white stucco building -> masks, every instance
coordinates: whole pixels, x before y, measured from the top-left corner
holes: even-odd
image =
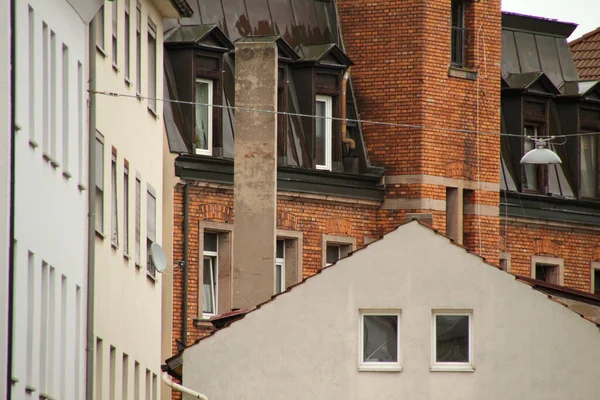
[[[87,273],[87,110],[87,89],[88,41],[87,26],[99,5],[99,0],[16,0],[15,5],[16,68],[15,167],[15,233],[13,333],[12,399],[36,398],[79,399],[84,398],[85,380],[85,353]]]
[[[95,204],[96,239],[95,243],[94,328],[94,398],[135,398],[156,399],[160,397],[161,335],[161,277],[149,264],[149,249],[152,243],[162,244],[163,121],[162,112],[163,82],[163,19],[179,17],[192,11],[185,1],[157,0],[117,0],[106,1],[96,17],[96,91],[118,93],[116,97],[99,94],[95,97],[96,117],[95,161],[96,165]]]
[[[537,291],[539,282],[520,282],[513,276],[489,265],[428,228],[412,221],[384,237],[247,314],[242,318],[183,351],[183,384],[215,400],[252,399],[482,399],[597,399],[597,377],[600,372],[600,333],[597,325],[569,309],[572,301]],[[584,300],[577,309],[599,311],[600,300],[582,292],[571,294]],[[561,287],[545,284],[548,291],[562,291]]]

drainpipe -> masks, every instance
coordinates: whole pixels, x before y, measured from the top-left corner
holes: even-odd
[[[96,165],[95,164],[96,100],[96,54],[95,50],[96,36],[96,21],[94,17],[89,25],[89,44],[88,48],[89,66],[89,105],[88,150],[88,248],[87,256],[88,262],[87,293],[87,305],[86,374],[86,400],[93,400],[94,352],[95,341],[94,328],[94,303],[95,269],[95,190],[96,183],[95,174]]]
[[[8,295],[7,326],[8,330],[7,335],[7,377],[6,375],[7,398],[11,400],[12,382],[12,370],[13,354],[12,350],[13,340],[13,318],[14,296],[14,288],[15,250],[14,246],[15,224],[15,158],[16,148],[15,144],[16,90],[16,70],[15,66],[16,60],[16,36],[15,32],[16,24],[16,0],[11,0],[10,5],[11,9],[10,14],[10,44],[11,48],[10,53],[10,65],[11,69],[10,78],[10,100],[11,104],[10,115],[10,131],[11,139],[10,150],[9,219],[9,249],[8,272]]]
[[[344,74],[342,80],[341,108],[341,119],[342,117],[341,126],[341,134],[343,143],[347,143],[352,150],[355,149],[355,141],[352,139],[347,137],[347,124],[346,120],[347,116],[347,107],[346,103],[347,95],[347,84],[350,74],[350,68],[348,68]]]
[[[203,400],[210,400],[206,396],[193,390],[181,385],[176,383],[171,380],[169,374],[163,371],[162,376],[163,381],[170,387],[175,390],[193,397],[193,398]]]
[[[184,203],[183,240],[184,240],[183,247],[184,259],[183,272],[182,309],[183,313],[182,317],[182,342],[184,346],[187,346],[187,340],[188,332],[187,334],[188,312],[188,288],[189,270],[188,266],[189,256],[189,201],[189,183],[186,183],[184,187]]]

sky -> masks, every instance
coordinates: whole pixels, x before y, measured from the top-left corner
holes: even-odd
[[[600,0],[502,0],[502,10],[504,11],[536,16],[567,22],[577,23],[579,26],[568,39],[570,41],[580,37],[586,33],[600,27]]]

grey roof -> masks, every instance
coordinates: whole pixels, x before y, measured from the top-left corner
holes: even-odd
[[[530,72],[526,73],[509,74],[503,78],[508,86],[513,89],[533,89],[535,92],[535,84],[538,83],[543,87],[543,91],[553,94],[560,94],[560,90],[553,84],[543,72]]]
[[[202,41],[204,45],[219,48],[225,50],[233,49],[233,45],[216,24],[207,24],[203,25],[182,25],[174,27],[165,33],[164,43],[167,45],[175,43],[196,44],[200,44]]]
[[[297,48],[297,52],[300,56],[302,61],[309,62],[321,62],[332,63],[332,61],[337,64],[346,66],[353,65],[353,63],[339,48],[336,44],[332,43],[326,43],[328,44],[302,45]],[[329,61],[325,60],[330,57]]]

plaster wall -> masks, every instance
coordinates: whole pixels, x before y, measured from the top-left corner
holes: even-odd
[[[114,58],[112,34],[113,2],[104,2],[104,48],[95,49],[97,64],[97,90],[113,92],[133,97],[97,95],[97,130],[103,137],[103,181],[104,185],[103,226],[97,228],[96,240],[95,313],[94,329],[97,341],[95,351],[95,395],[99,398],[111,396],[118,399],[138,393],[141,398],[159,398],[161,354],[161,296],[162,276],[158,272],[154,278],[148,275],[146,246],[148,213],[148,191],[156,197],[156,243],[162,244],[163,127],[161,101],[156,101],[156,109],[150,110],[149,89],[149,61],[148,32],[150,19],[156,26],[157,69],[156,98],[162,98],[162,42],[162,16],[151,1],[141,1],[141,87],[137,87],[136,65],[136,1],[130,2],[130,61],[129,76],[125,76],[125,0],[116,0],[117,20],[117,58]],[[113,213],[111,176],[113,152],[116,159],[116,192],[118,239],[114,242],[111,217]],[[128,164],[128,250],[125,245],[124,174],[126,160]],[[138,253],[136,245],[136,182],[140,179],[140,244]]]
[[[85,346],[87,246],[87,196],[86,187],[87,141],[86,103],[87,97],[87,23],[66,0],[31,0],[16,2],[16,123],[18,131],[15,136],[16,155],[15,224],[15,287],[13,363],[12,376],[19,381],[13,385],[13,399],[46,395],[50,398],[79,399],[84,397],[85,379]],[[88,1],[90,8],[96,2]],[[9,121],[1,116],[0,121]]]
[[[597,395],[596,378],[600,370],[600,334],[598,327],[526,285],[515,281],[513,276],[486,264],[463,249],[449,244],[447,239],[414,222],[402,227],[295,288],[225,329],[189,348],[184,353],[184,384],[207,395],[211,399],[256,399],[271,398],[275,392],[278,399],[364,399],[410,398],[427,399],[499,399],[514,398],[541,399],[592,399]],[[402,372],[359,372],[359,309],[398,309],[401,313],[400,324]],[[431,322],[433,309],[472,310],[474,372],[431,372]]]

